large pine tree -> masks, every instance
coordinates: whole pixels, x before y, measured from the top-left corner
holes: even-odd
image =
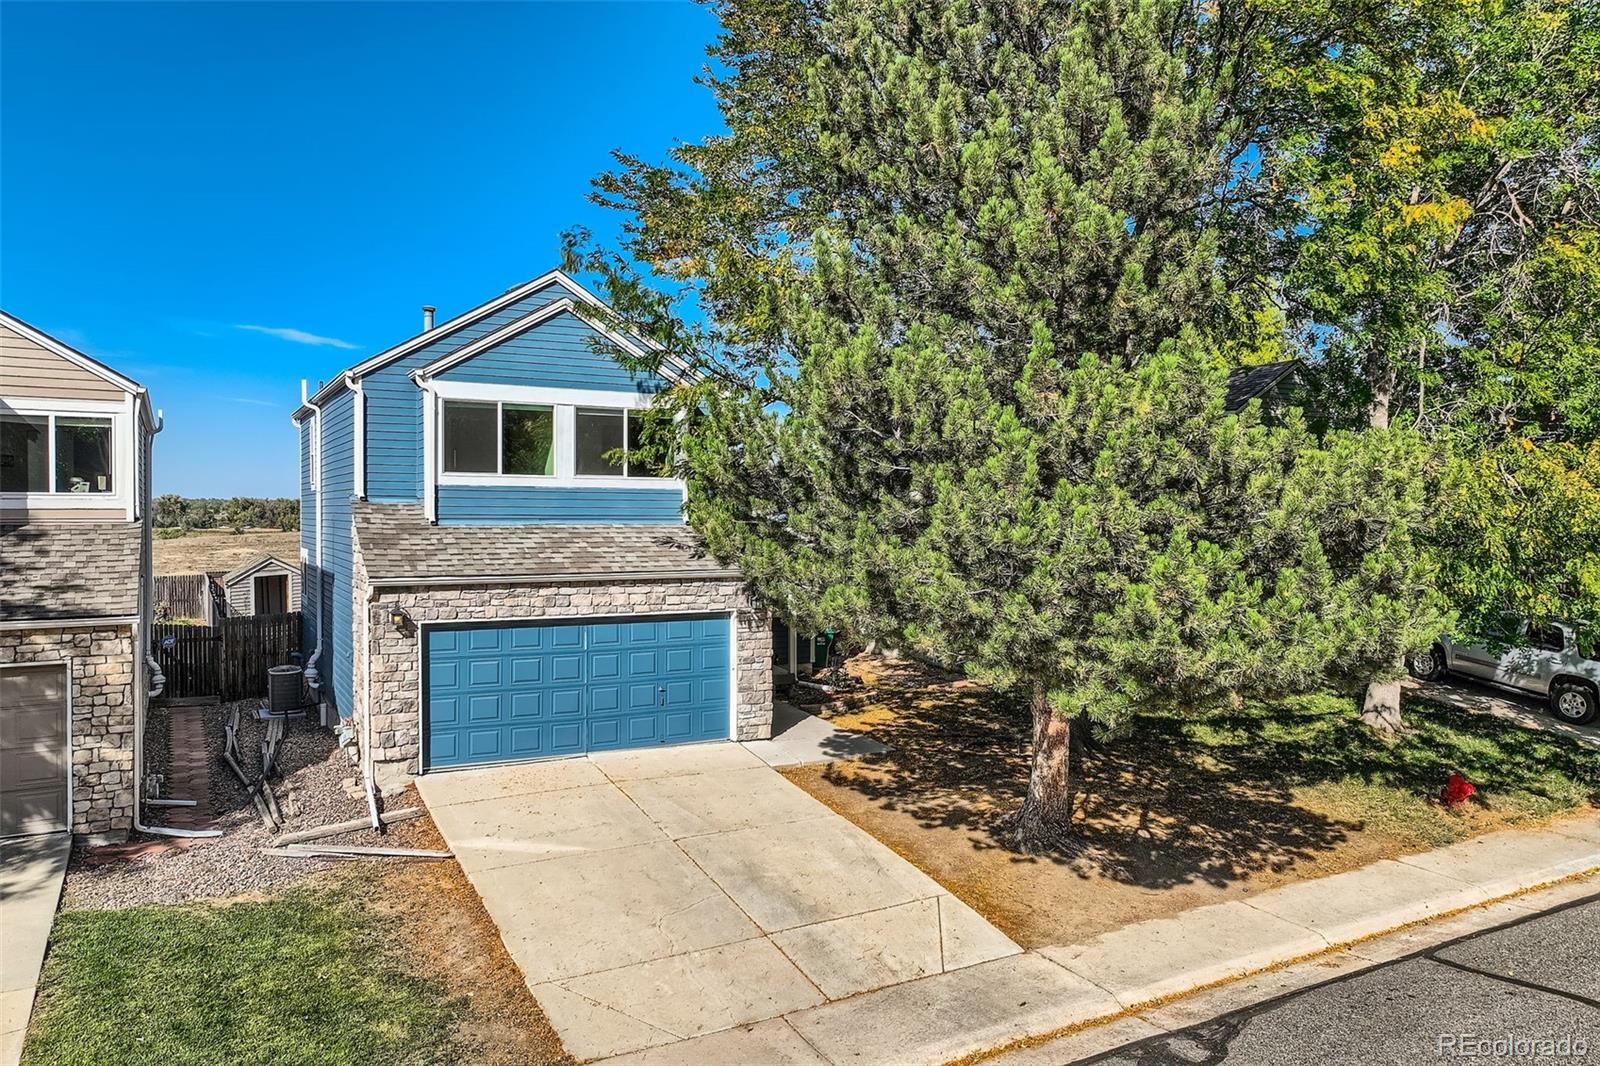
[[[623,318],[707,375],[658,411],[656,425],[675,427],[692,523],[791,620],[918,646],[1025,696],[1033,718],[1034,764],[1027,798],[1011,829],[1018,847],[1047,847],[1069,831],[1069,723],[1079,715],[1112,722],[1154,703],[1195,708],[1240,692],[1280,693],[1364,678],[1388,669],[1435,624],[1410,530],[1420,506],[1420,448],[1402,429],[1313,438],[1296,417],[1277,427],[1223,411],[1224,369],[1239,307],[1269,248],[1244,236],[1265,209],[1251,198],[1249,135],[1266,117],[1251,58],[1273,39],[1254,7],[1151,0],[986,4],[925,0],[727,0],[711,80],[730,133],[677,151],[665,167],[624,156],[597,196],[629,213],[626,251],[698,301],[700,316],[684,316],[617,258],[591,253]],[[1295,33],[1278,35],[1278,49],[1307,46]]]

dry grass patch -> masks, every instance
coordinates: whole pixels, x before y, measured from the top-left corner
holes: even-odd
[[[191,531],[180,536],[157,535],[153,543],[154,574],[171,575],[233,570],[263,553],[270,553],[293,565],[298,558],[300,532],[262,529],[253,529],[236,534],[228,530]]]
[[[1284,883],[1318,877],[1512,825],[1526,825],[1594,803],[1600,788],[1600,753],[1503,721],[1420,703],[1407,706],[1416,733],[1387,746],[1360,727],[1347,700],[1323,696],[1246,707],[1198,720],[1153,715],[1076,765],[1075,828],[1086,849],[1080,856],[1022,856],[1002,846],[992,828],[995,817],[1020,803],[1028,772],[1028,713],[1021,704],[983,687],[908,663],[859,658],[849,668],[871,686],[872,699],[861,710],[832,719],[841,728],[869,733],[891,748],[875,759],[785,770],[791,780],[919,866],[1025,946],[1078,942],[1127,923],[1248,896]],[[1459,769],[1480,786],[1475,802],[1461,813],[1446,811],[1434,798],[1450,772]]]

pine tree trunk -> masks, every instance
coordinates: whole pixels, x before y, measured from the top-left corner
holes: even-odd
[[[1392,737],[1405,728],[1400,705],[1400,680],[1388,682],[1370,681],[1365,691],[1361,721],[1380,735]],[[1369,409],[1369,427],[1374,428],[1387,428],[1390,424],[1390,410],[1397,378],[1396,367],[1385,357],[1368,376],[1372,394]]]
[[[1057,849],[1071,843],[1071,795],[1069,774],[1071,737],[1070,719],[1056,713],[1049,703],[1047,691],[1042,687],[1036,687],[1031,698],[1033,721],[1033,753],[1028,790],[1022,807],[1008,819],[1009,835],[1015,847],[1026,852],[1038,852]]]
[[[1394,736],[1405,728],[1401,710],[1401,683],[1399,679],[1385,682],[1369,681],[1364,698],[1361,721],[1382,736]]]

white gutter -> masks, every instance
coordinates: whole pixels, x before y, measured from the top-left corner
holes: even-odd
[[[303,677],[307,687],[320,696],[321,680],[317,665],[321,655],[324,627],[324,615],[327,605],[323,597],[323,583],[321,579],[323,530],[322,507],[323,492],[322,463],[322,408],[307,397],[307,382],[302,379],[303,406],[310,407],[313,412],[313,420],[311,428],[313,460],[311,466],[311,474],[314,485],[315,565],[317,573],[316,592],[318,602],[316,646],[307,661]]]
[[[382,824],[377,805],[372,750],[372,739],[373,735],[371,705],[370,638],[369,633],[371,608],[376,599],[377,591],[369,587],[363,609],[360,632],[363,667],[362,714],[363,726],[362,757],[366,796],[372,828],[381,831]]]
[[[354,494],[357,499],[366,500],[365,452],[365,402],[364,391],[361,381],[352,373],[346,372],[345,377],[346,383],[353,395],[353,482]]]
[[[153,626],[144,641],[138,645],[144,655],[151,674],[147,699],[154,699],[160,696],[164,690],[166,679],[149,643],[149,638],[153,636]],[[164,414],[158,414],[157,420],[152,424],[148,466],[153,468],[154,452],[154,437],[164,429]],[[141,607],[141,621],[145,618],[154,600],[153,568],[145,587],[146,601]],[[146,526],[146,547],[149,543],[148,525],[153,525],[153,516],[148,514],[149,508],[147,503],[144,519]],[[153,482],[153,469],[148,469],[143,472],[146,482]],[[142,788],[142,779],[136,778]]]

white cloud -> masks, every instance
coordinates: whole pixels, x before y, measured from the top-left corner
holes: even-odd
[[[230,402],[272,408],[276,408],[282,406],[274,402],[253,398],[237,396],[230,396],[223,398]]]
[[[292,328],[272,327],[250,324],[241,324],[236,328],[270,335],[294,343],[317,346],[329,346],[337,348],[353,350],[358,348],[358,345],[343,340],[318,335]]]

